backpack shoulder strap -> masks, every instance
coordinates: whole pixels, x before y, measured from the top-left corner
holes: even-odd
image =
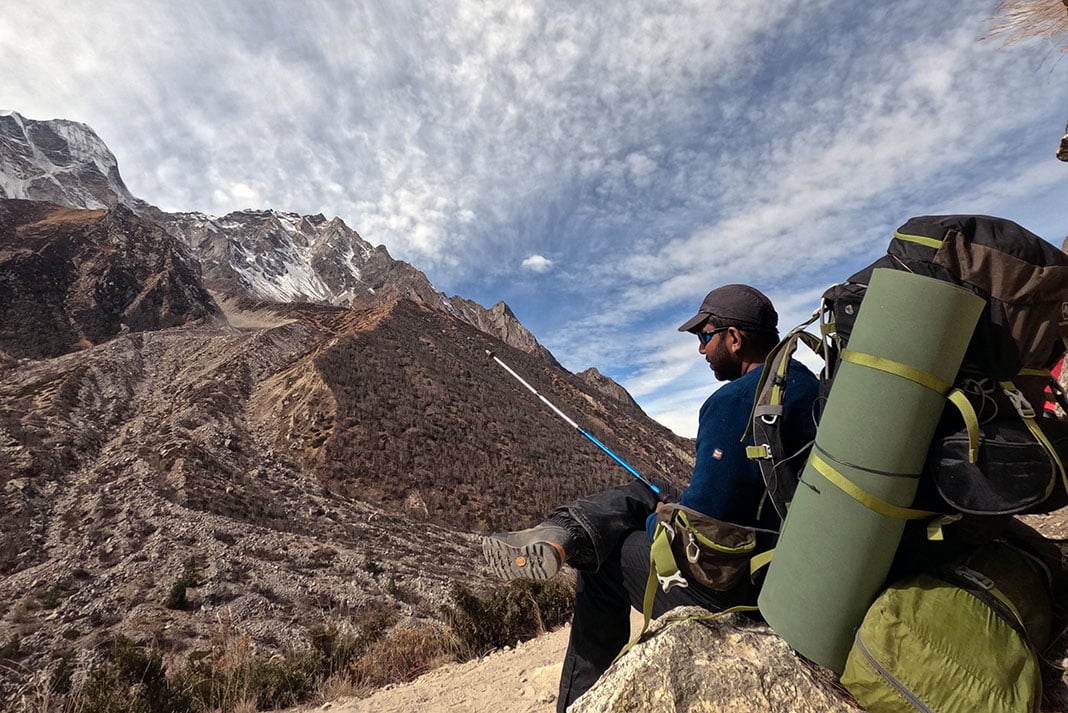
[[[781,518],[785,518],[787,504],[792,498],[804,459],[793,457],[799,454],[784,453],[782,421],[789,365],[799,343],[803,343],[816,353],[821,354],[821,339],[804,330],[820,316],[818,311],[809,320],[790,331],[769,353],[758,385],[746,432],[742,436],[742,443],[753,435],[754,445],[746,447],[746,457],[757,462],[767,489],[768,498]]]

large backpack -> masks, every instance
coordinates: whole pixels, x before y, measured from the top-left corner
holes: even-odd
[[[1040,652],[1050,639],[1052,605],[1049,572],[1037,557],[999,541],[980,548],[967,556],[896,583],[883,592],[872,605],[857,632],[840,681],[869,713],[971,713],[975,711],[998,711],[1002,713],[1035,713],[1042,699]]]
[[[809,321],[790,331],[768,357],[750,420],[755,444],[747,452],[760,466],[770,501],[783,518],[809,453],[784,453],[780,431],[788,365],[800,342],[822,356],[821,394],[829,394],[873,271],[879,267],[903,270],[955,283],[983,297],[986,303],[952,392],[946,395],[956,408],[946,410],[928,457],[917,500],[918,507],[939,512],[990,514],[1048,512],[1068,504],[1068,477],[1064,462],[1068,455],[1068,424],[1041,416],[1046,387],[1051,384],[1050,370],[1068,347],[1068,255],[1012,221],[982,215],[914,216],[896,231],[884,257],[824,293],[819,309]],[[819,337],[804,330],[819,319]],[[1063,392],[1052,393],[1063,402]]]

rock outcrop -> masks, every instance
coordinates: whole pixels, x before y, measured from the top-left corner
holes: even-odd
[[[728,711],[734,713],[858,713],[862,711],[836,681],[834,674],[798,657],[770,627],[737,614],[707,619],[708,612],[699,608],[679,608],[655,621],[644,639],[611,667],[595,686],[569,708],[570,713],[674,713],[678,711]]]
[[[456,316],[483,331],[522,351],[539,357],[553,366],[560,366],[555,357],[537,341],[533,334],[519,321],[506,303],[501,300],[488,310],[474,301],[458,296],[453,296],[448,299],[448,310]]]

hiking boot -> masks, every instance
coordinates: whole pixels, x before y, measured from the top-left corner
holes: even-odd
[[[535,527],[520,531],[500,533],[484,537],[482,544],[484,556],[491,570],[497,577],[509,581],[522,578],[541,580],[549,579],[557,573],[567,556],[567,545],[574,537],[565,527],[551,523],[543,523]]]

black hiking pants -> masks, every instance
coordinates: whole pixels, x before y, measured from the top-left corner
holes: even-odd
[[[560,683],[557,711],[563,713],[570,704],[593,685],[609,666],[629,639],[631,607],[641,612],[650,569],[650,543],[645,527],[647,516],[656,509],[657,497],[647,486],[636,480],[630,484],[597,493],[558,509],[557,514],[566,514],[581,524],[590,535],[597,562],[575,562],[578,574],[574,615]],[[667,594],[658,588],[653,613],[654,618],[675,607],[693,605],[717,611],[742,603],[751,596],[748,585],[742,590],[718,593],[692,583],[687,587],[673,587]],[[679,492],[669,484],[658,482],[662,498],[669,502],[677,500]]]

